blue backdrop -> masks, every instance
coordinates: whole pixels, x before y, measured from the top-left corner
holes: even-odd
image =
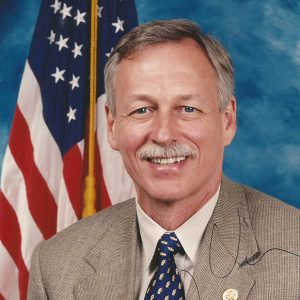
[[[157,1],[148,0],[136,0],[139,22],[143,23],[155,19],[178,18],[188,18],[198,23],[204,31],[212,34],[221,40],[230,53],[235,66],[236,92],[238,104],[238,132],[233,144],[226,150],[224,169],[226,175],[234,180],[254,187],[279,198],[295,206],[300,207],[300,133],[300,103],[300,2],[296,0],[193,0],[186,1],[180,0]],[[0,127],[0,170],[7,143],[21,78],[39,8],[40,1],[0,0],[0,7]]]

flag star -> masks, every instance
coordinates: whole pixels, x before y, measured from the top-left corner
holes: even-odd
[[[54,10],[54,14],[55,14],[60,10],[61,6],[61,2],[57,0],[55,0],[55,2],[51,5],[49,6],[52,7]]]
[[[72,8],[72,6],[67,7],[67,6],[64,2],[63,7],[63,9],[59,12],[63,15],[63,19],[67,18],[65,17],[67,16],[72,17],[70,12]]]
[[[81,48],[83,47],[82,43],[81,45],[78,45],[75,41],[74,45],[74,49],[72,51],[74,54],[74,60],[78,55],[81,56],[82,56]]]
[[[76,120],[75,114],[77,110],[78,109],[72,109],[71,105],[69,108],[69,112],[65,115],[68,117],[68,122],[69,124],[72,120]]]
[[[61,49],[64,48],[68,48],[67,43],[67,42],[69,39],[70,38],[65,38],[65,40],[61,34],[60,35],[59,41],[58,41],[54,44],[57,44],[59,48],[59,51],[63,50]]]
[[[56,35],[53,31],[52,29],[49,37],[46,38],[50,41],[49,44],[52,45],[50,44],[54,43]]]
[[[113,48],[111,48],[110,52],[106,53],[106,56],[109,57],[110,57],[111,54],[113,50]]]
[[[73,73],[72,75],[72,79],[69,83],[71,84],[72,88],[72,90],[76,87],[80,88],[79,87],[79,82],[80,76],[76,77]]]
[[[118,18],[117,16],[117,22],[113,23],[112,22],[112,27],[113,25],[116,29],[115,28],[115,33],[117,33],[121,30],[122,31],[124,31],[123,24],[124,26],[124,20],[120,20],[119,16]]]
[[[99,7],[98,5],[98,14],[97,14],[99,18],[102,18],[102,13],[103,7]]]
[[[80,12],[77,8],[77,15],[73,18],[76,20],[77,26],[82,22],[85,23],[85,21],[84,17],[86,14],[86,12],[82,13],[80,13]]]
[[[53,76],[55,79],[55,83],[56,83],[60,80],[64,81],[65,80],[63,76],[63,75],[65,72],[65,70],[59,70],[58,66],[57,68],[56,66],[56,72],[50,75]]]

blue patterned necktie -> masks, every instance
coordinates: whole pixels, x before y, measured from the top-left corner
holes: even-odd
[[[158,267],[149,285],[145,296],[145,300],[184,300],[184,289],[176,264],[174,258],[175,254],[179,252],[183,253],[184,251],[181,245],[174,232],[166,233],[162,236],[158,242],[156,250],[158,257]]]

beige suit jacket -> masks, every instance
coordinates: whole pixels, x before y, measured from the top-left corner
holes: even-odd
[[[259,300],[300,300],[300,211],[266,195],[223,178],[219,198],[202,240],[194,273],[188,295],[188,300],[219,300],[227,289],[234,288],[238,293],[238,299]],[[135,202],[131,199],[101,212],[90,218],[78,222],[37,247],[32,258],[28,299],[102,299],[123,300],[135,299],[135,289],[136,267],[138,263],[137,246],[137,226]]]

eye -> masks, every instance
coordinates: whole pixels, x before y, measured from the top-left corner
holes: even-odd
[[[184,106],[183,109],[184,112],[188,113],[192,113],[196,111],[196,108],[188,106]]]
[[[136,114],[140,115],[145,114],[150,111],[149,110],[147,107],[142,107],[140,108],[139,108],[133,111],[133,113],[132,111],[130,115]]]
[[[140,108],[134,111],[135,113],[140,114],[145,114],[146,113],[148,109],[145,107],[141,107],[143,108]]]

